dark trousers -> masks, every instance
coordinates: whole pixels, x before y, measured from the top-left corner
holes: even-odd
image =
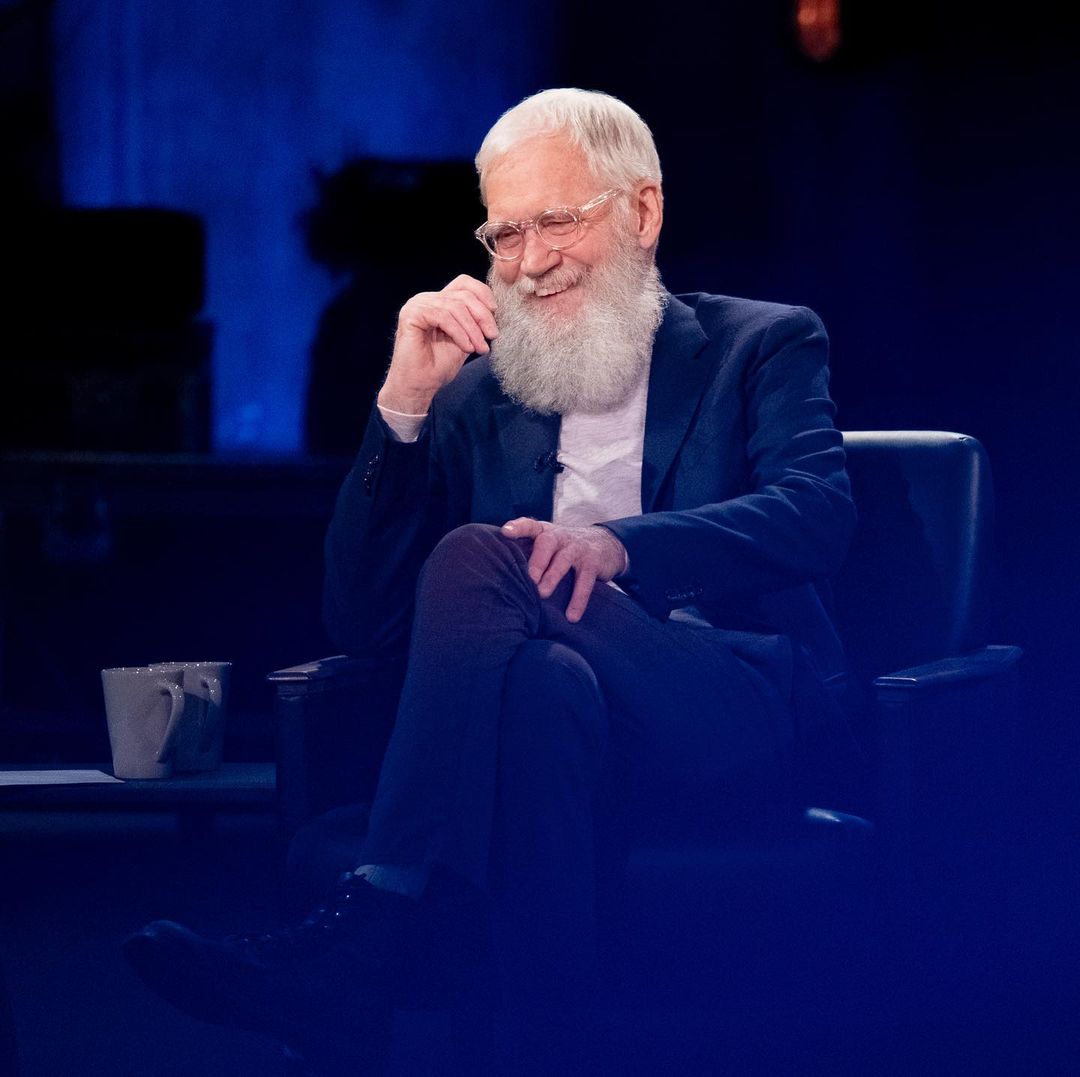
[[[405,684],[372,809],[364,860],[370,863],[439,865],[492,896],[498,946],[511,983],[523,972],[537,994],[549,990],[568,1006],[591,991],[598,834],[634,828],[679,815],[698,828],[734,788],[756,777],[786,775],[794,748],[792,647],[787,639],[655,620],[622,592],[599,584],[580,623],[565,620],[571,582],[567,579],[548,600],[541,599],[526,572],[529,543],[504,537],[496,527],[471,523],[446,535],[430,556],[418,582],[416,613]]]

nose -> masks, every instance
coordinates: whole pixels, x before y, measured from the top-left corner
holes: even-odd
[[[524,234],[524,249],[520,264],[521,272],[530,277],[537,277],[558,265],[561,260],[561,253],[553,250],[544,243],[533,228],[528,228]]]

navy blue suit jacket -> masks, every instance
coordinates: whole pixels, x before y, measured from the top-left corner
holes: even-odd
[[[804,647],[824,679],[843,673],[843,653],[827,611],[825,581],[844,561],[855,517],[828,385],[827,338],[818,317],[805,309],[701,293],[669,298],[654,344],[649,380],[642,476],[643,515],[603,522],[625,543],[631,570],[618,584],[654,616],[665,619],[676,608],[691,607],[715,626],[751,633],[788,636]],[[419,567],[440,536],[469,521],[499,524],[520,515],[551,519],[554,471],[536,466],[539,457],[557,448],[560,419],[531,413],[503,395],[485,357],[475,358],[437,395],[420,441],[396,443],[374,409],[354,468],[343,485],[327,539],[324,608],[328,628],[337,645],[355,653],[374,653],[403,646],[411,619],[412,595]]]

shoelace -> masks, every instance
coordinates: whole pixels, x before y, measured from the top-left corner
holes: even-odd
[[[356,894],[369,884],[349,871],[339,876],[330,900],[314,909],[304,921],[295,925],[289,925],[271,933],[251,933],[229,937],[227,941],[259,957],[282,956],[295,948],[309,946],[313,939],[328,938],[344,919],[356,910]]]

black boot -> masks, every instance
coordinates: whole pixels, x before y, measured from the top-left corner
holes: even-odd
[[[233,936],[220,941],[209,940],[172,921],[155,921],[128,938],[123,946],[126,959],[149,987],[182,1011],[201,1020],[266,1034],[299,1049],[305,1056],[320,1053],[338,1031],[350,1039],[368,1035],[373,1049],[380,1033],[387,1037],[393,1010],[410,976],[420,906],[413,899],[375,888],[365,880],[349,873],[341,876],[329,901],[315,910],[303,923],[270,934]]]

